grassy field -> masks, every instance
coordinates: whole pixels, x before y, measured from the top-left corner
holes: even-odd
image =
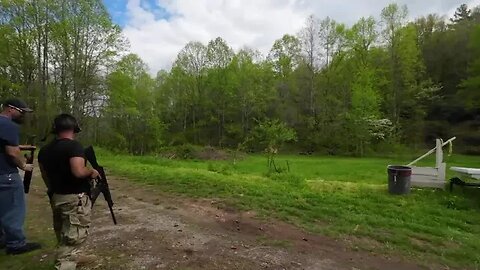
[[[469,190],[464,193],[458,188],[453,194],[446,191],[427,189],[414,189],[409,196],[392,196],[386,192],[386,165],[391,164],[403,164],[414,158],[352,158],[330,157],[280,156],[277,160],[277,166],[285,167],[288,159],[291,173],[267,174],[267,159],[262,156],[249,156],[234,165],[231,161],[221,161],[169,160],[151,156],[137,157],[116,154],[98,149],[99,162],[107,168],[109,174],[124,176],[138,183],[152,185],[164,192],[182,196],[213,199],[240,210],[254,209],[263,218],[277,218],[297,225],[315,233],[323,234],[342,239],[354,249],[368,250],[377,253],[394,255],[398,253],[426,264],[436,263],[459,268],[465,267],[475,269],[480,267],[480,198],[475,190]],[[53,232],[44,230],[51,226],[48,206],[45,199],[45,211],[27,214],[27,232],[29,239],[43,243],[46,249],[17,257],[10,257],[0,254],[0,269],[51,269],[54,244]],[[446,158],[449,166],[460,166],[479,167],[480,157],[454,155]],[[434,163],[427,159],[423,164]],[[51,255],[42,259],[43,254]],[[41,259],[48,263],[38,263]]]
[[[280,156],[277,161],[277,165],[285,167],[289,160],[290,173],[274,174],[267,174],[267,158],[260,156],[250,156],[234,165],[231,161],[183,161],[163,159],[151,156],[139,157],[116,155],[106,151],[99,151],[100,160],[111,173],[129,178],[133,181],[157,186],[164,192],[193,197],[219,199],[227,205],[241,210],[252,209],[258,212],[260,216],[278,218],[295,224],[313,232],[324,234],[347,240],[353,248],[391,254],[399,252],[405,256],[429,263],[434,262],[450,266],[480,268],[480,206],[478,194],[473,189],[464,193],[459,191],[452,194],[446,191],[429,189],[415,189],[410,196],[390,196],[386,190],[386,165],[407,163],[408,159],[361,158]],[[480,157],[474,157],[454,155],[446,158],[449,166],[464,166],[479,167]],[[426,159],[425,164],[434,162]]]

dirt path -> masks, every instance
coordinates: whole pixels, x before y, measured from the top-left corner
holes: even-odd
[[[183,199],[162,196],[160,192],[116,178],[110,182],[115,203],[118,225],[113,225],[106,205],[101,196],[95,208],[91,235],[85,249],[101,255],[99,262],[82,269],[246,269],[383,269],[423,269],[416,264],[380,256],[369,253],[349,250],[345,245],[330,238],[308,234],[290,225],[281,222],[256,219],[254,213],[248,212],[241,213],[220,209],[215,201]],[[30,198],[30,209],[34,211],[50,211],[42,193],[43,188],[34,185]]]

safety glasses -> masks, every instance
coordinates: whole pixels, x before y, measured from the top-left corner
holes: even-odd
[[[8,107],[9,107],[16,110],[22,114],[24,114],[27,112],[23,110],[22,109],[12,105],[8,105]]]

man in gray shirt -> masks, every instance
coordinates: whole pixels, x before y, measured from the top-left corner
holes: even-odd
[[[40,245],[36,243],[27,243],[23,229],[26,211],[23,182],[18,172],[18,168],[24,171],[29,171],[33,170],[33,165],[27,164],[25,160],[21,155],[19,144],[19,124],[23,123],[25,113],[32,112],[24,102],[18,99],[9,99],[2,104],[2,108],[0,114],[0,235],[1,233],[0,238],[4,238],[4,243],[0,243],[6,247],[6,253],[13,255],[25,253],[34,250],[39,249]]]

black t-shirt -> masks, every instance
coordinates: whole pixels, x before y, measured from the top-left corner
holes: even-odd
[[[42,147],[38,155],[38,161],[42,166],[50,183],[50,192],[58,194],[77,194],[90,191],[90,185],[88,179],[79,179],[74,176],[71,170],[70,161],[71,157],[80,157],[85,158],[84,149],[80,143],[74,140],[66,139],[57,139]]]

